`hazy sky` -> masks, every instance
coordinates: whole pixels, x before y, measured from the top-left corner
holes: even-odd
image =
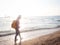
[[[0,0],[0,16],[8,15],[9,16],[15,16],[19,15],[28,16],[33,16],[31,15],[35,16],[33,15],[37,16],[35,15],[39,16],[40,14],[40,16],[51,15],[60,15],[60,0]]]

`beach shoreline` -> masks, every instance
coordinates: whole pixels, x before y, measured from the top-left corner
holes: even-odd
[[[58,31],[51,34],[48,34],[40,37],[40,36],[33,39],[22,42],[22,45],[60,45],[60,31]]]
[[[59,40],[59,43],[60,43],[60,28],[58,30],[56,29],[56,31],[45,35],[41,35],[39,36],[38,34],[40,33],[37,34],[38,36],[36,36],[33,38],[30,37],[31,39],[25,40],[22,38],[22,45],[43,45],[44,44],[44,45],[48,45],[50,43],[50,40],[52,40],[51,43],[54,42],[54,41],[56,39],[56,40]],[[8,35],[8,36],[0,37],[0,43],[1,45],[14,45],[14,37],[15,37],[14,35]],[[27,39],[27,37],[29,38],[30,34],[27,37],[25,39]],[[32,35],[33,36],[34,34]],[[19,43],[16,43],[19,44]],[[45,31],[43,30],[43,31]],[[27,34],[28,34],[29,32]],[[47,33],[45,32],[45,33]],[[47,42],[49,42],[47,43]],[[33,33],[33,32],[32,32]],[[25,35],[24,35],[25,36]],[[53,40],[52,39],[53,39]],[[24,40],[24,41],[23,40]],[[52,44],[51,45],[52,45]]]
[[[3,33],[1,34],[0,35],[0,37],[2,37],[10,35],[14,35],[15,33],[15,31],[12,30],[8,31],[0,31],[0,33]],[[40,28],[36,29],[24,30],[19,33],[29,32],[41,30],[52,29],[56,29],[60,28],[60,25],[59,27],[53,28]],[[4,35],[4,33],[5,33],[5,34]]]

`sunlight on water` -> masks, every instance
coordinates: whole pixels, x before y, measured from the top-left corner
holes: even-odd
[[[19,22],[21,22],[20,27],[21,25],[21,29],[24,29],[32,27],[35,28],[33,27],[38,28],[52,28],[56,27],[60,25],[60,22],[57,21],[60,20],[59,16],[29,16],[31,17],[27,16],[23,17],[22,15],[21,21]],[[57,17],[58,17],[58,18],[57,19]]]
[[[20,30],[24,30],[25,28],[25,30],[27,29],[31,29],[34,28],[32,29],[41,28],[52,28],[56,27],[60,25],[60,16],[22,16],[20,20]],[[0,30],[3,31],[6,29],[7,30],[13,30],[11,27],[11,25],[12,21],[16,19],[17,17],[18,16],[14,16],[10,17],[6,18],[7,17],[1,18],[0,16]],[[7,27],[8,27],[8,28],[7,29]]]

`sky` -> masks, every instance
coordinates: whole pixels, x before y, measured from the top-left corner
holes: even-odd
[[[0,16],[15,16],[15,17],[19,15],[26,16],[47,16],[60,15],[60,0],[0,0]]]

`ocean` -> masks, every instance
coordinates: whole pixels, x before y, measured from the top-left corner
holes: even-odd
[[[20,30],[26,30],[39,29],[37,28],[42,29],[53,28],[60,27],[60,16],[22,16],[20,22]],[[3,31],[8,31],[15,30],[11,28],[11,24],[14,19],[15,18],[11,17],[7,16],[8,17],[0,17],[0,32]]]
[[[41,36],[40,37],[48,34],[52,34],[52,33],[60,30],[60,28],[57,27],[60,27],[60,16],[22,16],[20,22],[20,31],[26,31],[21,33],[22,41],[24,41],[34,38]],[[16,33],[14,32],[15,30],[11,28],[11,25],[12,21],[16,18],[12,17],[0,17],[0,40],[1,38],[0,42],[2,43],[5,42],[5,44],[8,40],[13,42],[14,42],[15,35],[12,35]],[[19,42],[19,37],[17,37],[18,41],[16,42]],[[34,30],[36,31],[33,31]],[[27,31],[29,32],[26,32]],[[10,40],[10,39],[11,39],[12,40]]]

